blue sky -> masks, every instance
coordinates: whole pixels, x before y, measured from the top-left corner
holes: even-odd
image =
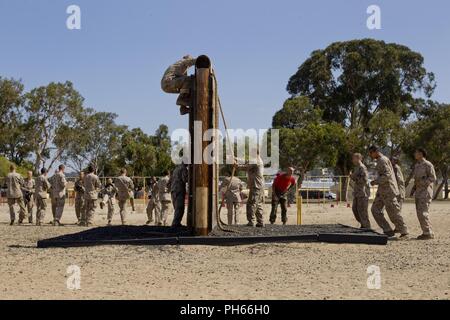
[[[71,80],[86,100],[86,105],[102,111],[110,111],[119,114],[119,122],[152,133],[161,122],[167,124],[171,130],[187,126],[187,118],[179,116],[175,103],[176,96],[163,93],[160,88],[160,79],[167,66],[188,52],[194,55],[207,54],[212,58],[219,81],[219,88],[229,127],[236,128],[268,128],[274,115],[288,95],[285,89],[288,79],[313,50],[323,48],[332,42],[368,37],[404,44],[424,55],[427,69],[436,73],[438,86],[433,99],[450,104],[450,2],[446,0],[422,1],[400,0],[390,1],[366,0],[286,0],[270,1],[262,0],[192,1],[168,0],[153,1],[133,0],[0,0],[0,76],[22,79],[27,89],[54,81]],[[66,25],[66,9],[71,3],[81,7],[81,30],[67,30]],[[367,30],[367,7],[372,4],[380,5],[383,25],[381,30]]]

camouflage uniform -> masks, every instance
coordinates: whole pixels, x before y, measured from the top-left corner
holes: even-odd
[[[133,180],[123,174],[115,179],[114,184],[117,187],[118,191],[118,201],[121,219],[123,225],[126,224],[126,215],[127,217],[126,204],[127,202],[130,198],[133,192],[134,188],[134,185]]]
[[[429,217],[429,209],[432,201],[433,195],[433,185],[437,179],[436,176],[434,166],[428,161],[424,159],[424,160],[417,162],[414,169],[413,176],[415,181],[414,184],[415,200],[417,215],[419,221],[424,235],[428,236],[433,234],[432,228]]]
[[[248,183],[249,191],[249,195],[246,207],[247,215],[248,225],[254,225],[255,216],[256,216],[257,226],[264,226],[264,220],[263,216],[264,212],[264,170],[264,165],[262,160],[259,156],[255,164],[251,164],[239,166],[247,169]]]
[[[51,209],[53,219],[55,219],[56,211],[56,199],[53,198],[53,195],[52,186],[54,182],[52,181],[55,179],[55,175],[54,175],[49,178],[48,179],[49,182],[51,186],[49,192],[50,195]]]
[[[157,225],[166,225],[169,212],[170,202],[171,204],[170,186],[169,182],[170,180],[169,176],[166,176],[159,179],[157,183],[158,197],[160,206],[160,210],[156,214],[156,221],[155,221]]]
[[[82,216],[84,216],[85,208],[85,203],[84,192],[85,192],[83,180],[79,178],[75,183],[74,189],[75,191],[75,211],[78,222],[82,222]]]
[[[15,172],[11,172],[6,176],[7,194],[8,203],[10,214],[10,219],[12,224],[15,220],[15,214],[14,205],[17,203],[20,209],[19,212],[19,222],[21,223],[25,217],[25,212],[26,210],[24,202],[22,188],[24,184],[24,181],[21,175]]]
[[[228,214],[228,225],[239,224],[239,216],[240,206],[242,201],[241,197],[241,193],[243,185],[242,181],[236,177],[230,178],[232,177],[226,177],[222,183],[219,189],[223,192],[225,192],[224,196],[226,201],[227,208]]]
[[[400,208],[402,208],[404,201],[406,197],[406,189],[404,177],[400,166],[397,164],[393,167],[399,191],[398,201],[400,205]]]
[[[33,223],[33,213],[34,203],[35,181],[33,178],[29,178],[27,177],[24,181],[23,191],[24,197],[24,201],[26,208],[28,216],[29,223]]]
[[[94,217],[97,206],[98,195],[101,184],[98,176],[93,173],[90,173],[84,177],[84,188],[85,190],[84,194],[85,200],[85,207],[84,214],[81,219],[84,224],[88,225],[92,224],[92,221]]]
[[[185,207],[186,188],[186,184],[188,180],[188,174],[187,165],[181,164],[176,167],[174,171],[170,178],[170,188],[172,201],[174,209],[174,216],[172,226],[180,226],[184,215]]]
[[[161,86],[163,91],[167,93],[180,94],[176,104],[182,106],[187,106],[191,105],[191,93],[193,78],[187,75],[187,70],[196,63],[196,59],[190,56],[185,56],[182,60],[178,61],[169,67],[165,72],[161,82]]]
[[[65,176],[62,172],[57,172],[52,178],[50,182],[52,187],[52,206],[54,206],[53,210],[55,214],[53,219],[57,222],[60,222],[63,214],[65,204],[66,194],[66,190],[67,182]]]
[[[361,162],[355,169],[350,178],[353,183],[353,201],[352,210],[356,220],[360,223],[362,228],[370,229],[371,225],[368,213],[368,205],[370,194],[370,188],[368,182],[368,171],[366,166]]]
[[[372,208],[372,213],[377,223],[383,230],[386,234],[394,232],[384,216],[383,209],[386,208],[386,211],[392,223],[395,225],[396,231],[404,235],[408,234],[408,229],[400,213],[401,209],[398,201],[399,191],[392,164],[388,158],[381,154],[377,161],[376,169],[378,174],[375,184],[378,185],[378,190]]]
[[[146,209],[148,220],[149,223],[153,222],[153,212],[155,212],[155,218],[158,213],[160,209],[159,207],[158,194],[156,183],[154,183],[151,187],[149,191],[149,200]]]
[[[46,176],[42,175],[41,175],[36,179],[35,196],[37,209],[36,214],[36,225],[40,225],[45,217],[45,212],[47,207],[47,203],[46,201],[48,197],[48,193],[50,190],[51,186]]]
[[[107,203],[107,211],[108,209],[107,217],[108,223],[110,223],[112,219],[115,212],[116,195],[117,195],[118,191],[117,187],[114,184],[110,183],[112,184],[107,184],[103,190],[102,191],[103,197],[102,202],[106,202]],[[105,200],[106,197],[106,201]]]
[[[161,81],[161,87],[164,92],[169,93],[176,94],[180,93],[183,88],[186,87],[186,83],[189,82],[190,78],[187,74],[187,70],[194,65],[195,65],[196,59],[192,57],[187,57],[178,61],[170,66],[165,72]]]

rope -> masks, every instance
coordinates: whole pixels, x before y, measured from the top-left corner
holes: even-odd
[[[216,105],[218,106],[227,136],[227,140],[230,145],[230,147],[232,154],[234,163],[235,163],[234,148],[231,142],[229,135],[227,123],[224,114],[220,99],[218,92],[218,86],[216,77],[214,72],[212,69],[212,76],[214,80],[214,88],[216,101]],[[219,207],[218,201],[218,197],[216,197],[216,221],[217,219],[219,229],[226,232],[231,232],[236,233],[236,230],[229,229],[225,227],[223,227],[228,225],[221,220],[221,210],[224,205],[225,198],[223,198],[221,203]],[[235,175],[236,170],[236,166],[234,165],[231,173],[230,182],[226,188],[225,195],[229,191],[231,186],[231,182]]]

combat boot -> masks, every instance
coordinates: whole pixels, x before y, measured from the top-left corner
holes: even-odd
[[[191,95],[188,93],[180,93],[176,102],[177,105],[182,106],[191,106],[192,104]]]
[[[425,234],[421,235],[418,238],[417,236],[417,240],[431,240],[435,238],[436,237],[432,234],[428,235],[423,235]]]
[[[405,234],[401,234],[399,238],[401,240],[407,240],[409,238],[409,234],[407,233]]]
[[[191,109],[189,107],[185,106],[180,106],[180,115],[185,115],[190,113]]]
[[[387,231],[389,232],[385,232],[384,234],[389,237],[390,237],[390,238],[395,236],[395,232],[393,231]]]

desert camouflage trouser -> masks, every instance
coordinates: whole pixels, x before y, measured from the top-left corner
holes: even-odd
[[[355,197],[353,200],[352,210],[356,220],[360,223],[362,228],[369,229],[371,228],[371,225],[368,213],[368,204],[369,200],[368,197]]]
[[[256,216],[256,220],[257,224],[262,225],[264,224],[263,214],[264,210],[264,194],[262,190],[259,190],[255,191],[251,191],[248,199],[246,208],[247,212],[247,219],[249,223],[254,223],[255,218]]]
[[[181,89],[186,88],[190,88],[190,84],[191,78],[190,76],[179,76],[172,74],[168,73],[170,74],[165,75],[162,81],[162,87],[163,91],[167,93],[176,94],[180,93]]]
[[[170,208],[170,201],[160,201],[160,206],[158,211],[158,209],[156,210],[155,219],[155,223],[158,225],[164,225],[164,227],[167,223],[167,220]]]
[[[37,209],[36,214],[36,223],[42,223],[45,217],[47,206],[47,204],[46,199],[40,198],[42,197],[37,196],[36,199],[36,205]]]
[[[280,194],[278,195],[274,193],[272,197],[270,220],[271,223],[275,223],[277,218],[277,214],[278,206],[279,204],[281,207],[281,219],[283,223],[287,223],[288,218],[287,217],[287,194]]]
[[[52,211],[54,218],[54,220],[59,221],[61,220],[64,210],[65,202],[65,197],[61,198],[55,198],[52,198]]]
[[[177,193],[173,192],[171,195],[174,209],[174,218],[172,224],[172,226],[180,226],[184,215],[185,207],[185,194],[186,193],[182,192]]]
[[[108,196],[106,196],[107,198],[106,202],[107,204],[107,211],[108,209],[107,216],[107,220],[112,220],[113,216],[115,212],[116,200],[115,198],[112,198]]]
[[[156,215],[156,211],[157,207],[155,201],[153,199],[149,199],[149,201],[146,208],[146,211],[149,223],[154,221],[153,215],[154,210],[155,212],[155,217]]]
[[[405,199],[400,196],[397,197],[400,207],[401,212],[403,208],[403,204]]]
[[[425,198],[416,198],[415,201],[417,215],[422,231],[424,235],[432,235],[433,233],[431,224],[429,216],[429,210],[431,203],[431,199]]]
[[[78,221],[81,221],[85,211],[85,199],[81,197],[76,197],[75,200],[75,210],[76,216]]]
[[[50,197],[51,204],[51,208],[53,220],[55,219],[56,213],[56,198]]]
[[[92,223],[95,213],[97,206],[97,200],[87,199],[85,199],[85,209],[83,212],[82,216],[81,221],[87,224],[90,223]]]
[[[15,220],[16,216],[14,206],[16,203],[19,207],[19,221],[23,221],[25,219],[26,215],[26,210],[23,198],[18,198],[12,199],[14,198],[8,198],[8,203],[10,215],[10,220],[13,221]]]
[[[133,212],[134,212],[136,211],[134,197],[130,197],[130,205]]]
[[[31,196],[29,200],[25,199],[24,200],[27,215],[30,222],[33,220],[33,216],[34,200],[34,196]]]
[[[238,225],[239,223],[239,217],[240,207],[240,203],[237,202],[227,201],[226,206],[227,204],[228,218],[228,225]]]
[[[383,210],[385,207],[389,218],[394,225],[397,231],[403,234],[407,234],[408,230],[403,218],[400,213],[401,209],[397,197],[394,195],[383,195],[377,194],[372,206],[372,213],[374,218],[378,225],[382,228],[384,233],[388,233],[393,231],[392,228],[386,219],[384,215]]]
[[[124,200],[123,199],[119,199],[118,201],[120,217],[121,217],[121,221],[123,225],[126,224],[127,213],[126,209],[128,199]]]

